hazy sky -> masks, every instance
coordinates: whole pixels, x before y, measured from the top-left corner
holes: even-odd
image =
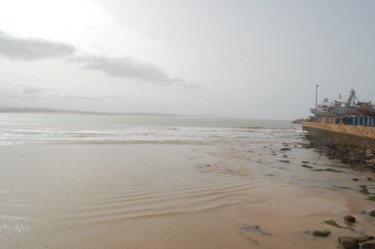
[[[375,101],[375,0],[350,0],[279,0],[275,1],[261,0],[99,0],[0,0],[0,107],[36,107],[95,111],[130,112],[150,112],[201,115],[218,115],[247,118],[292,119],[309,115],[309,108],[315,106],[315,85],[319,84],[319,99],[326,97],[333,99],[341,95],[346,98],[352,86],[361,99]]]

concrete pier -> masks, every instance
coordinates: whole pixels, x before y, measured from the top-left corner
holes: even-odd
[[[311,122],[303,122],[303,129],[308,131],[312,134],[317,136],[321,140],[329,140],[341,143],[354,145],[367,148],[371,150],[375,151],[375,127],[366,127],[354,126],[338,124],[326,124]]]

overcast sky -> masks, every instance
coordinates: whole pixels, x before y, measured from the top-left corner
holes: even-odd
[[[244,118],[291,119],[308,116],[310,107],[315,106],[315,85],[319,84],[319,101],[326,97],[334,99],[341,95],[346,99],[351,88],[355,89],[359,98],[375,102],[375,1],[317,0],[252,1],[248,0],[163,0],[0,0],[0,107],[35,107],[95,111],[124,112],[151,112],[196,115],[218,115]]]

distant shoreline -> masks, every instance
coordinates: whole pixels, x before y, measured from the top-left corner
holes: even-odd
[[[49,109],[47,108],[0,108],[0,113],[46,113],[67,114],[74,114],[95,115],[122,115],[143,116],[151,116],[168,117],[189,116],[187,115],[170,114],[154,113],[145,113],[139,112],[135,113],[107,112],[95,112],[87,111],[67,110]]]

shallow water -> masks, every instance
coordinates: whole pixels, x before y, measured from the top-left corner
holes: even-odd
[[[53,136],[42,141],[28,136],[22,144],[0,146],[0,248],[190,248],[337,248],[337,237],[345,235],[375,234],[374,219],[363,212],[375,209],[375,205],[359,192],[359,185],[366,184],[370,192],[375,192],[374,185],[367,177],[375,178],[373,173],[351,171],[339,163],[328,159],[311,149],[303,149],[303,133],[298,126],[273,127],[274,123],[260,127],[231,121],[231,124],[204,127],[198,120],[199,125],[190,123],[184,126],[157,123],[158,130],[174,126],[176,136],[186,136],[185,132],[177,132],[185,129],[198,130],[192,139],[159,140],[130,142],[123,137],[120,142],[112,143],[107,139],[104,144],[94,139],[84,139],[70,143],[66,140],[53,141]],[[324,224],[324,220],[332,219],[341,224],[345,214],[353,214],[358,221],[353,230],[337,228]],[[314,238],[310,232],[316,229],[328,229],[333,233],[327,238]],[[102,131],[114,133],[114,127],[110,126]],[[149,123],[139,127],[149,127]],[[341,172],[325,171],[331,169]],[[213,137],[211,133],[220,133]]]

